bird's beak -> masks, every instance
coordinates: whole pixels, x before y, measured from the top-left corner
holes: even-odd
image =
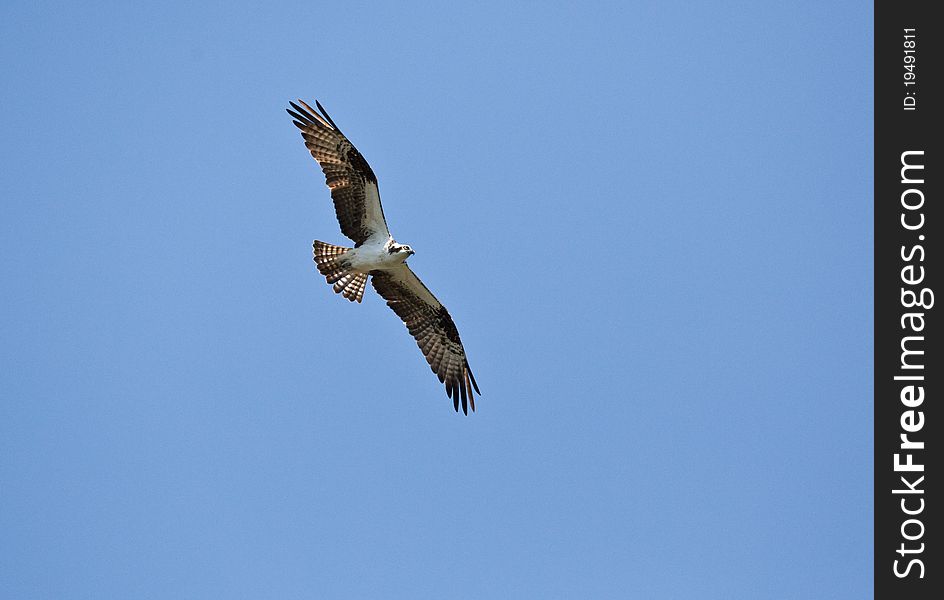
[[[411,256],[415,254],[415,251],[411,250],[407,253]]]

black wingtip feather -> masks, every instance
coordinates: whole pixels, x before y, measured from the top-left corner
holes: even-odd
[[[303,108],[294,102],[290,101],[290,105],[296,110],[294,112],[288,109],[286,109],[292,116],[310,125],[314,125],[315,121],[314,117],[307,111]]]
[[[472,388],[468,369],[466,369],[464,373],[464,378],[462,384],[468,392],[469,401],[471,409],[474,413],[475,409],[475,405],[474,401],[475,395]]]
[[[468,414],[467,406],[468,408],[468,400],[466,387],[461,380],[458,385],[461,395],[461,401],[464,415]]]
[[[287,113],[291,115],[295,121],[297,125],[300,123],[307,127],[311,127],[314,126],[310,119],[290,109],[286,109]]]
[[[317,99],[315,100],[316,106],[321,112],[324,117],[336,130],[340,131],[336,125],[333,120],[328,114],[327,112]]]
[[[310,127],[323,127],[329,129],[333,129],[340,134],[340,130],[302,100],[298,98],[298,103],[290,101],[290,105],[294,108],[296,112],[286,109],[292,116],[298,119]]]
[[[473,374],[467,362],[466,363],[466,369],[473,387],[478,394],[481,395],[481,393],[478,387]]]

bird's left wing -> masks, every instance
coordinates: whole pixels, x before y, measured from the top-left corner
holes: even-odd
[[[343,234],[352,239],[358,247],[371,237],[378,236],[384,239],[390,235],[381,206],[377,179],[366,160],[339,129],[321,105],[316,100],[317,111],[299,99],[300,105],[290,101],[294,110],[286,109],[301,132],[308,149],[321,166],[335,206],[336,214]]]
[[[371,282],[376,291],[387,301],[387,305],[401,318],[426,358],[432,370],[445,385],[448,396],[453,399],[455,410],[459,409],[460,401],[464,413],[468,415],[468,406],[475,410],[473,391],[481,394],[469,367],[468,360],[454,322],[446,309],[410,269],[405,263],[393,269],[370,271]]]

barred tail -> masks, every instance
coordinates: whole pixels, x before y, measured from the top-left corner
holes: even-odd
[[[350,269],[350,264],[346,257],[349,248],[332,245],[317,240],[313,242],[314,260],[320,273],[325,276],[328,283],[333,284],[333,288],[336,293],[340,293],[350,301],[362,301],[368,274],[358,272]]]

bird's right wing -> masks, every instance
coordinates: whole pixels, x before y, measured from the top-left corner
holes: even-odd
[[[354,241],[358,247],[373,236],[389,237],[389,232],[383,213],[376,176],[365,159],[337,127],[321,105],[315,101],[320,113],[299,99],[300,105],[290,101],[293,110],[287,109],[301,133],[306,145],[323,170],[335,206],[337,218],[343,234]]]
[[[475,411],[474,392],[480,393],[469,366],[466,354],[454,322],[446,309],[433,295],[405,263],[393,269],[370,271],[371,282],[376,291],[387,301],[387,305],[402,319],[424,355],[432,370],[445,385],[448,396],[453,399],[455,410],[459,409],[460,399],[463,412],[467,415],[469,405]]]

